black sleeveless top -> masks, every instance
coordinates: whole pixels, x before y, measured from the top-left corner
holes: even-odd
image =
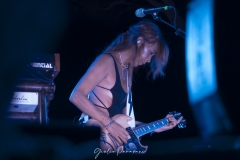
[[[94,92],[95,91],[92,91],[93,93],[96,97],[103,105],[104,107],[94,104],[94,105],[108,110],[110,117],[112,117],[117,114],[122,114],[122,109],[126,106],[127,94],[123,89],[121,84],[120,77],[116,62],[114,58],[110,53],[109,55],[113,58],[114,62],[115,69],[116,75],[116,81],[113,87],[113,88],[110,89],[99,86],[98,87],[105,89],[110,90],[113,96],[112,103],[112,104],[108,109],[105,105],[98,97]]]

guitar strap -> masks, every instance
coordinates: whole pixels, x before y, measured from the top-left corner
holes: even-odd
[[[127,69],[127,92],[128,92],[126,104],[126,115],[130,116],[132,119],[133,120],[128,121],[129,126],[133,128],[134,126],[135,128],[135,119],[133,107],[132,98],[132,94],[131,90],[129,86],[129,82],[128,71]]]

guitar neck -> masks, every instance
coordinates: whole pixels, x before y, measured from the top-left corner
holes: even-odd
[[[153,131],[164,126],[168,125],[168,123],[169,123],[167,118],[166,118],[156,121],[146,124],[142,125],[143,126],[136,127],[132,129],[136,136],[139,137],[140,137]]]

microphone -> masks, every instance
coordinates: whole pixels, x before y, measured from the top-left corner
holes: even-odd
[[[135,15],[138,17],[143,17],[147,15],[147,14],[151,14],[155,12],[158,12],[168,10],[174,8],[171,6],[163,6],[165,7],[154,8],[148,9],[140,8],[135,11]]]

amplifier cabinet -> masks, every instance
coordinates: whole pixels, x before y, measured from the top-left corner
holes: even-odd
[[[10,112],[19,112],[23,113],[28,112],[35,112],[36,109],[38,104],[38,92],[14,92],[13,95],[12,100],[11,98],[10,106],[9,106],[7,111]]]
[[[15,86],[15,87],[12,98],[6,111],[6,118],[12,120],[22,122],[20,121],[34,122],[42,124],[47,124],[49,120],[48,117],[48,109],[50,102],[53,98],[54,97],[55,85],[54,83],[50,83],[34,81],[19,81]]]

